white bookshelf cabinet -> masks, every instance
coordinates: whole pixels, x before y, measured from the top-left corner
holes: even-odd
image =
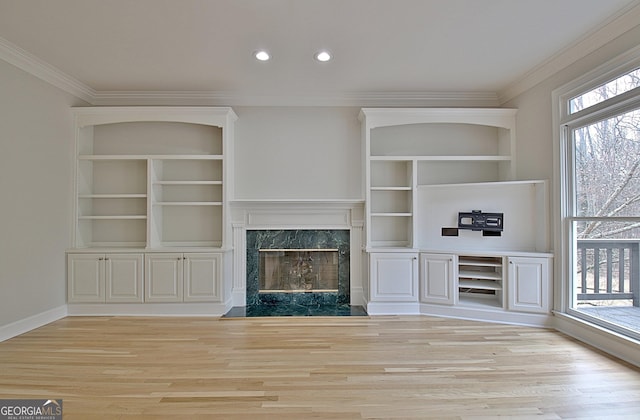
[[[465,183],[505,181],[515,179],[515,109],[423,108],[362,108],[360,115],[363,135],[365,176],[366,236],[367,249],[394,247],[414,248],[416,244],[416,213],[421,210],[418,206],[417,191],[420,186]]]
[[[395,291],[413,290],[415,278],[411,271],[394,262],[405,256],[407,268],[410,257],[418,255],[418,297],[421,313],[469,318],[528,323],[544,323],[549,311],[550,270],[547,180],[517,180],[516,175],[516,109],[495,108],[363,108],[360,113],[362,132],[365,203],[365,233],[366,251],[369,255],[370,285],[368,308],[372,314],[379,313],[379,302],[396,300],[396,313],[413,311],[413,295],[406,297],[404,309]],[[484,237],[480,231],[460,230],[457,236],[444,235],[443,228],[457,228],[458,213],[474,211],[505,213],[505,225],[500,237]],[[527,318],[519,315],[524,313],[543,316]]]
[[[73,109],[76,125],[73,241],[69,254],[100,252],[107,258],[114,253],[142,253],[147,259],[151,254],[179,252],[220,253],[216,261],[223,261],[222,253],[229,252],[231,236],[229,219],[229,204],[231,197],[232,155],[235,114],[231,108],[219,107],[82,107]],[[79,286],[82,276],[75,275],[72,281]],[[220,290],[207,299],[220,300]],[[149,300],[149,293],[142,293],[145,301]]]

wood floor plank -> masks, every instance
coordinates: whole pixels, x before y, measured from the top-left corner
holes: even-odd
[[[63,398],[64,419],[252,418],[269,419],[372,419],[395,418],[477,419],[498,417],[552,419],[636,419],[640,410],[640,370],[551,330],[418,316],[392,316],[388,317],[328,318],[301,317],[228,319],[210,318],[114,317],[69,317],[0,343],[0,398]]]

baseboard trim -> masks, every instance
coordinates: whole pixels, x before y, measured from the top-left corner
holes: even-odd
[[[58,320],[67,316],[67,305],[63,305],[52,309],[26,318],[4,326],[0,326],[0,342],[4,341],[45,325]]]
[[[368,302],[366,306],[366,310],[369,315],[420,315],[420,308],[418,303],[405,303],[383,302]]]
[[[554,326],[556,330],[604,352],[638,367],[640,367],[640,342],[631,338],[616,333],[586,322],[567,314],[558,312],[555,316]]]
[[[424,315],[484,322],[514,325],[518,325],[532,327],[553,328],[553,318],[551,314],[539,314],[515,312],[497,309],[496,310],[479,308],[469,308],[452,306],[421,304],[420,312]]]
[[[225,314],[231,307],[231,301],[224,303],[162,303],[118,304],[113,303],[105,304],[68,304],[67,312],[68,316],[164,316],[168,317],[181,316],[188,316],[219,317]]]

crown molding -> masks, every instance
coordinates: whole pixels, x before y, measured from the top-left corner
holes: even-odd
[[[74,96],[91,104],[97,92],[93,89],[51,65],[43,61],[21,48],[5,39],[0,37],[0,59],[1,59],[38,78]]]
[[[207,92],[161,91],[125,91],[117,92],[96,92],[93,101],[93,105],[198,105],[221,106],[441,106],[445,105],[454,106],[497,106],[498,98],[496,92],[338,92],[328,94],[324,92],[298,92],[294,94],[283,94],[259,95],[250,93],[217,91]]]
[[[640,21],[640,0],[636,0],[573,44],[562,50],[527,73],[520,79],[498,93],[498,104],[502,105],[518,96],[582,58],[590,54],[621,35],[637,26]]]

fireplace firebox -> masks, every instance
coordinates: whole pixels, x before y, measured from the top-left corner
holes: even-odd
[[[259,249],[259,293],[282,292],[286,293],[305,292],[338,292],[338,266],[339,254],[337,249]]]

